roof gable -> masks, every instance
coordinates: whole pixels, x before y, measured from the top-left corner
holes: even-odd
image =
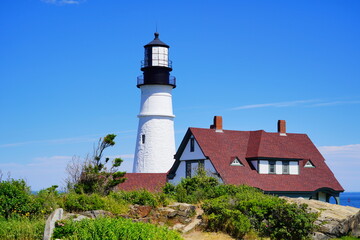
[[[190,136],[187,140],[185,147],[180,157],[180,160],[196,160],[203,159],[207,158],[204,155],[202,150],[193,135],[190,135]]]

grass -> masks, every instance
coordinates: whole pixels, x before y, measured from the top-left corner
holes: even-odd
[[[130,219],[116,218],[99,218],[97,219],[87,219],[77,222],[69,220],[62,220],[57,222],[53,237],[56,238],[60,238],[64,240],[101,240],[105,239],[110,240],[146,240],[150,239],[163,240],[180,240],[182,239],[179,233],[164,227],[156,226],[148,223],[134,222]]]
[[[43,219],[33,219],[29,220],[28,218],[19,218],[21,219],[16,219],[0,220],[0,239],[5,240],[23,240],[42,239],[45,225],[45,220]]]

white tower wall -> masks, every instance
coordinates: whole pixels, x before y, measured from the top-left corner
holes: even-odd
[[[171,92],[173,87],[169,85],[143,85],[140,87],[141,91],[141,100],[139,117],[138,133],[136,142],[135,157],[134,161],[133,172],[142,173],[157,173],[166,172],[170,169],[174,162],[175,147],[174,126],[174,117],[172,107],[172,97]]]

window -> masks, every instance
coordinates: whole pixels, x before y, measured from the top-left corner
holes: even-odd
[[[198,170],[205,170],[205,167],[204,160],[187,160],[186,163],[186,169],[185,176],[188,177],[192,177],[192,171],[194,171],[194,175],[196,175],[198,172]],[[197,169],[196,167],[197,164]]]
[[[193,135],[190,139],[190,152],[194,152],[195,144],[194,138]]]
[[[152,47],[152,66],[162,66],[167,67],[168,65],[168,48],[164,47],[163,47],[156,46]]]
[[[187,160],[186,165],[186,177],[191,177],[191,162],[188,162]]]
[[[144,63],[144,67],[152,66],[151,65],[151,59],[152,53],[150,48],[145,48],[145,55],[144,59],[145,59]]]
[[[276,162],[274,161],[269,161],[269,174],[275,174],[276,173],[275,170],[275,166]]]
[[[145,144],[145,134],[142,134],[141,140],[142,138],[142,144]]]
[[[284,161],[282,164],[282,169],[283,169],[282,173],[285,174],[289,174],[289,162],[288,161]]]
[[[204,165],[204,160],[200,160],[198,163],[198,169],[201,170],[199,169],[204,170],[205,170]]]
[[[315,168],[315,166],[310,160],[307,162],[306,163],[304,166],[304,167],[309,168]]]
[[[243,165],[237,157],[235,157],[231,163],[230,165],[233,166],[243,166]]]

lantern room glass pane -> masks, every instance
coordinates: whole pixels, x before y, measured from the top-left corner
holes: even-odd
[[[147,67],[151,65],[151,56],[152,58],[151,48],[145,48],[144,64],[144,67]]]
[[[164,47],[152,47],[152,66],[161,66],[168,67],[168,48]]]
[[[158,54],[159,52],[159,47],[153,47],[153,55],[154,53]]]

